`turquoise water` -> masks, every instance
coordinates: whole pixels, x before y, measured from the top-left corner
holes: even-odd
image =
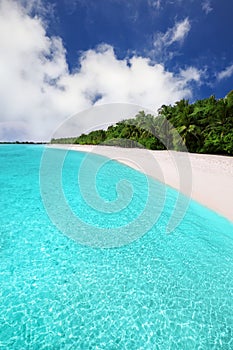
[[[0,243],[0,349],[127,349],[131,350],[146,349],[178,350],[205,349],[233,349],[233,226],[229,221],[191,201],[184,219],[171,235],[165,234],[171,205],[175,202],[176,192],[168,188],[164,211],[150,231],[135,241],[119,248],[105,249],[97,249],[81,245],[58,230],[50,220],[43,205],[40,192],[39,171],[43,147],[37,146],[29,146],[1,145],[0,150],[1,220]],[[142,211],[147,193],[145,176],[114,162],[108,162],[97,175],[98,190],[101,196],[110,201],[117,198],[116,188],[111,182],[118,181],[121,175],[131,181],[135,191],[129,206],[119,213],[113,213],[101,215],[82,200],[77,184],[77,167],[73,164],[79,164],[86,154],[70,152],[64,164],[63,185],[65,196],[74,213],[81,215],[83,220],[91,225],[115,227],[122,225],[126,217],[131,220]]]

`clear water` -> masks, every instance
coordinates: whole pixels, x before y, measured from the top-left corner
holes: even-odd
[[[194,202],[191,202],[185,218],[173,233],[169,235],[165,234],[166,218],[169,214],[169,205],[175,200],[176,192],[168,189],[168,202],[161,217],[149,232],[131,244],[116,249],[95,249],[81,245],[60,232],[50,221],[43,206],[40,194],[39,177],[39,169],[43,146],[17,146],[1,145],[0,150],[0,206],[1,210],[0,249],[0,349],[85,349],[144,349],[180,350],[205,349],[233,349],[233,225],[228,221]],[[113,162],[99,175],[98,185],[100,194],[114,200],[116,196],[115,187],[111,185],[111,178],[107,177],[109,182],[104,181],[104,171],[111,172],[113,167],[117,167],[118,174],[128,175],[135,184],[136,192],[131,204],[134,209],[130,214],[133,218],[135,213],[142,210],[145,180],[143,176],[128,168]],[[107,219],[88,209],[78,196],[76,175],[72,160],[81,161],[85,154],[71,152],[64,165],[64,187],[68,202],[77,210],[74,203],[74,195],[82,207],[83,218],[98,225],[108,224]],[[117,222],[125,219],[119,216]],[[69,184],[65,181],[69,174]]]

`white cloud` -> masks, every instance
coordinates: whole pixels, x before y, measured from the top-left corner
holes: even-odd
[[[219,80],[226,79],[232,76],[233,74],[233,64],[229,66],[222,71],[217,74],[217,79]]]
[[[202,3],[202,10],[207,14],[209,14],[213,9],[211,5],[211,4],[210,0],[204,0]]]
[[[188,18],[187,18],[182,21],[177,23],[176,24],[172,29],[171,34],[170,44],[174,42],[178,42],[180,41],[182,42],[187,35],[191,28],[191,26]]]
[[[161,7],[161,0],[148,0],[148,5],[153,8],[156,8],[158,11]]]
[[[70,73],[67,65],[66,54],[62,41],[59,37],[48,37],[43,22],[37,17],[32,18],[18,3],[7,0],[1,0],[0,5],[0,109],[0,139],[12,137],[35,140],[48,140],[56,128],[69,116],[97,104],[118,102],[123,103],[132,103],[156,110],[163,104],[170,104],[182,98],[191,96],[190,80],[199,80],[198,71],[190,67],[176,75],[166,70],[162,64],[155,64],[143,57],[133,56],[129,62],[125,59],[120,60],[116,56],[112,47],[104,44],[95,49],[84,52],[80,59],[80,68],[76,72]],[[170,37],[173,41],[180,40],[184,37],[188,27],[185,19],[186,25],[177,24]],[[88,120],[82,120],[82,125],[88,127]],[[106,116],[105,122],[109,121],[110,116]],[[95,101],[98,95],[99,100]]]
[[[185,38],[188,34],[191,28],[190,22],[188,18],[183,19],[185,20],[175,23],[174,27],[170,28],[164,33],[157,33],[155,36],[154,47],[159,51],[160,51],[176,42],[180,42],[182,43]]]
[[[180,75],[185,79],[186,79],[187,82],[192,81],[200,82],[201,77],[202,73],[201,71],[193,67],[189,67],[185,70],[181,69],[180,71]]]

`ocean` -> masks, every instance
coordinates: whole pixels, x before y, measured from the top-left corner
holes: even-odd
[[[233,349],[233,224],[226,219],[191,200],[173,231],[168,234],[167,227],[174,210],[178,192],[126,166],[96,155],[90,155],[86,164],[87,154],[71,151],[66,154],[60,150],[53,150],[45,160],[45,146],[31,145],[0,145],[0,155],[1,214],[0,222],[0,349],[18,350],[57,349],[79,349],[182,350]]]

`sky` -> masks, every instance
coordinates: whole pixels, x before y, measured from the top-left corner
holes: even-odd
[[[0,141],[28,140],[33,141],[48,141],[54,134],[55,130],[66,122],[67,118],[93,107],[114,103],[138,105],[155,113],[162,104],[173,104],[184,97],[191,102],[214,95],[218,98],[223,98],[233,87],[233,26],[232,22],[233,0],[70,0],[49,1],[41,0],[0,0]],[[85,113],[81,113],[82,132],[91,128],[90,121]],[[101,121],[108,123],[113,122],[109,115]],[[98,120],[91,119],[91,123],[98,125]],[[76,135],[80,131],[75,129]]]

